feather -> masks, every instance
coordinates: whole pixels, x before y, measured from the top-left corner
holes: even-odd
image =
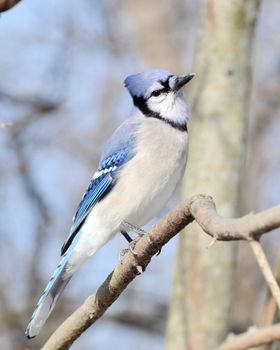
[[[79,238],[78,234],[74,239],[66,254],[64,254],[53,274],[42,295],[39,300],[28,325],[25,333],[28,338],[34,338],[38,334],[48,318],[55,305],[58,298],[70,280],[72,276],[68,274],[66,279],[64,276],[64,272],[66,271],[67,263],[72,252]]]
[[[63,255],[71,244],[74,238],[77,234],[81,226],[92,208],[96,202],[102,198],[106,191],[108,192],[113,182],[113,178],[111,173],[106,173],[91,181],[90,185],[85,193],[76,213],[69,235],[61,249],[61,255]]]
[[[172,74],[166,70],[158,69],[148,69],[148,70],[128,76],[124,81],[124,85],[128,90],[131,95],[139,97],[148,98],[152,87],[155,88],[161,88],[163,87],[160,81],[164,81],[168,79]]]
[[[136,127],[140,124],[132,119],[129,119],[119,127],[108,141],[105,147],[100,161],[98,170],[94,175],[91,182],[83,196],[74,218],[70,233],[62,247],[61,254],[62,255],[66,252],[72,241],[94,205],[108,194],[115,184],[122,165],[123,165],[135,155],[135,135]]]

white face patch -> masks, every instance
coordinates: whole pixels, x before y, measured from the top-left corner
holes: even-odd
[[[150,110],[159,114],[162,118],[167,119],[176,123],[180,123],[182,124],[188,122],[188,109],[183,96],[182,92],[175,92],[171,91],[167,93],[162,93],[158,96],[151,96],[147,101],[147,105]]]

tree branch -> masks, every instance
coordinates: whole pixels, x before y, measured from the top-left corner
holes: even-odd
[[[256,214],[252,214],[236,219],[224,219],[217,214],[213,200],[210,196],[198,195],[178,206],[156,224],[152,228],[150,232],[139,239],[134,249],[138,256],[126,254],[123,260],[107,278],[97,291],[96,294],[91,295],[52,335],[42,349],[45,350],[61,350],[68,349],[75,340],[89,327],[98,319],[99,319],[108,308],[119,296],[127,286],[139,273],[139,271],[144,271],[153,256],[165,244],[187,225],[195,219],[205,232],[213,237],[217,240],[229,241],[230,240],[247,240],[258,239],[262,235],[273,229],[280,227],[280,206],[274,207],[265,211]]]
[[[21,1],[19,0],[0,0],[0,12],[2,12],[6,11],[14,6],[19,2]]]
[[[271,293],[270,289],[269,289],[266,296],[266,300],[263,309],[261,313],[259,324],[258,326],[261,327],[269,326],[274,323],[275,320],[277,315],[278,310],[276,302],[272,294]],[[279,258],[274,268],[274,275],[279,286],[280,284],[280,261]],[[269,350],[271,343],[270,343],[258,347],[253,349],[256,350]]]
[[[216,350],[243,350],[248,349],[252,347],[271,343],[280,339],[280,324],[275,324],[267,327],[259,328],[252,327],[246,332],[239,335],[230,335],[225,342],[220,345]]]
[[[261,270],[271,292],[278,306],[279,311],[280,309],[280,291],[279,286],[268,262],[265,254],[261,245],[259,241],[255,240],[253,240],[249,242]]]
[[[260,236],[280,226],[280,205],[279,205],[256,214],[251,213],[240,218],[234,219],[222,218],[217,214],[215,205],[211,197],[207,196],[193,196],[192,203],[190,211],[196,221],[206,233],[218,240],[224,241],[239,240],[245,240],[249,241],[253,239],[259,239]]]

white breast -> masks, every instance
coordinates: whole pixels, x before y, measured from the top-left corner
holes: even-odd
[[[162,121],[152,118],[148,118],[143,123],[138,134],[138,147],[136,155],[123,171],[127,174],[122,179],[130,178],[129,184],[133,184],[134,188],[130,188],[131,194],[130,201],[131,209],[127,211],[128,214],[127,221],[139,226],[141,226],[155,216],[163,207],[170,198],[182,176],[185,168],[187,156],[187,133],[173,128],[168,124]],[[126,184],[120,184],[122,187]]]

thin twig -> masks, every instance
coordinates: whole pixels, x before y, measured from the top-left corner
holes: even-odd
[[[254,254],[260,268],[274,298],[277,304],[279,309],[280,309],[280,290],[277,282],[273,274],[270,266],[268,262],[265,254],[261,245],[259,241],[255,240],[253,240],[249,242]]]
[[[267,288],[267,294],[264,306],[260,316],[259,327],[263,327],[268,326],[273,324],[276,318],[278,310],[276,302],[272,294],[271,293],[269,288]],[[280,285],[280,260],[279,258],[273,270],[278,285]],[[254,350],[267,350],[269,349],[271,344],[267,344],[254,348]]]

